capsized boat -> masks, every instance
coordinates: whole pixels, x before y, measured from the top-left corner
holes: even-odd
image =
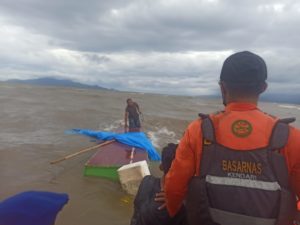
[[[113,142],[109,144],[102,147],[89,159],[85,165],[84,172],[84,176],[95,176],[109,179],[115,181],[119,180],[119,178],[117,170],[124,165],[145,160],[148,160],[148,155],[146,150],[144,149],[134,147],[118,142]]]
[[[85,165],[84,175],[89,176],[96,176],[106,178],[113,180],[118,180],[118,174],[117,170],[121,167],[128,164],[141,161],[148,160],[148,155],[150,160],[156,161],[160,160],[160,156],[157,152],[153,146],[151,142],[143,132],[132,132],[124,133],[101,131],[97,131],[82,129],[73,129],[74,132],[80,134],[95,138],[102,141],[111,141],[106,145],[102,146],[88,161]]]

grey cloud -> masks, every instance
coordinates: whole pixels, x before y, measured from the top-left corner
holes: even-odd
[[[185,1],[175,0],[165,1],[161,0],[129,1],[124,0],[106,1],[91,0],[87,2],[82,1],[64,0],[41,1],[37,0],[0,0],[0,24],[2,39],[0,36],[0,58],[1,64],[0,79],[10,76],[21,76],[22,70],[26,76],[50,75],[64,77],[87,83],[91,83],[124,90],[158,92],[166,93],[176,91],[185,94],[211,93],[218,90],[217,83],[223,60],[233,52],[248,49],[261,55],[268,63],[270,91],[282,92],[287,91],[299,92],[300,50],[300,33],[297,28],[300,21],[300,4],[291,0],[277,2],[270,0],[263,1],[253,0],[236,1],[224,0],[191,0]],[[14,37],[14,41],[8,42]]]
[[[259,10],[260,1],[244,1],[233,5],[232,1],[217,1],[209,3],[209,1],[176,1],[172,2],[156,1],[89,1],[89,3],[81,2],[52,0],[42,3],[38,0],[17,4],[13,1],[2,1],[1,8],[2,13],[10,17],[16,24],[23,24],[30,29],[41,32],[60,40],[69,48],[87,51],[119,51],[124,50],[153,51],[167,51],[171,52],[178,51],[194,50],[198,51],[209,50],[239,49],[245,46],[267,48],[273,43],[289,42],[299,45],[297,39],[299,35],[296,29],[289,29],[299,21],[299,14],[292,3],[288,1],[284,11],[278,17],[273,10]]]
[[[95,63],[100,64],[105,63],[110,61],[110,58],[106,56],[100,56],[96,54],[91,53],[89,54],[84,54],[84,57],[88,60]]]

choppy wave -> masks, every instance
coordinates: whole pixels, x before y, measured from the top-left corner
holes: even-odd
[[[102,126],[104,125],[100,124],[99,125],[99,130],[110,131],[114,131],[123,127],[124,125],[124,121],[122,120],[117,120],[113,122],[113,123]]]
[[[300,106],[298,105],[290,105],[286,104],[284,105],[280,104],[282,105],[278,105],[279,107],[289,109],[293,109],[300,110]]]
[[[167,127],[163,126],[164,127],[152,127],[153,130],[146,132],[146,134],[151,141],[154,147],[156,148],[160,148],[164,146],[166,144],[170,142],[177,143],[180,141],[176,139],[176,134],[174,131],[170,131]],[[113,122],[114,123],[103,125],[104,124],[99,124],[98,129],[104,131],[118,131],[122,129],[124,125],[124,121],[122,120],[117,120]]]
[[[175,139],[176,135],[175,132],[168,130],[168,128],[167,127],[163,127],[161,128],[156,128],[156,130],[154,131],[148,131],[147,134],[150,139],[151,140],[153,145],[157,148],[162,147],[162,145],[167,143],[169,142],[173,142],[178,143],[178,140]]]

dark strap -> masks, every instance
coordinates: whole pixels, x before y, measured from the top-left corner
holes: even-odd
[[[292,219],[294,215],[296,204],[296,197],[290,189],[289,180],[288,170],[285,159],[279,151],[287,144],[289,136],[289,126],[288,124],[296,120],[293,118],[289,118],[285,119],[279,119],[274,126],[270,140],[269,147],[271,151],[270,157],[271,161],[272,168],[274,173],[277,178],[277,180],[281,187],[280,207],[276,225],[292,224]]]
[[[216,140],[214,126],[212,121],[209,116],[210,115],[203,114],[199,114],[202,120],[202,126],[201,126],[203,142],[203,147],[201,160],[200,165],[200,173],[199,173],[201,177],[205,177],[210,167],[211,159],[211,152],[214,151],[216,144]]]
[[[200,118],[201,116],[202,122],[202,131],[203,139],[211,142],[215,142],[215,132],[213,123],[209,116],[210,115],[204,114],[199,113]]]
[[[292,120],[288,118],[289,119],[285,119],[279,120],[277,121],[273,128],[272,134],[269,143],[269,149],[272,150],[278,150],[282,148],[287,144],[289,135],[289,127],[288,123]]]
[[[296,118],[294,117],[290,117],[292,118],[285,118],[278,120],[281,122],[288,124],[292,123],[296,121]]]

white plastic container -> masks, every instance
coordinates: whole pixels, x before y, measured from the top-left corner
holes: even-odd
[[[147,163],[144,159],[143,161],[141,161],[125,165],[121,167],[117,170],[122,188],[129,194],[134,195],[136,195],[137,192],[140,184],[142,180],[146,175],[150,175],[150,173],[149,168]]]

